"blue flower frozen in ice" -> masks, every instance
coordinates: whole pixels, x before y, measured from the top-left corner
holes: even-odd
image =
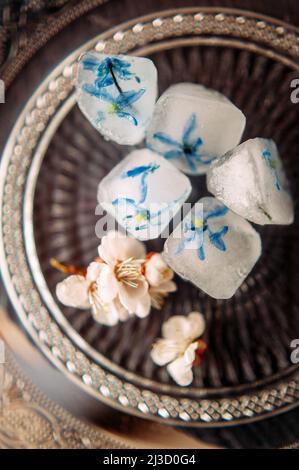
[[[221,251],[226,251],[226,246],[222,238],[229,230],[228,226],[223,226],[219,231],[212,231],[209,226],[209,221],[211,218],[222,217],[228,212],[228,208],[224,206],[220,206],[208,211],[204,211],[202,215],[193,215],[191,222],[186,223],[183,229],[183,239],[177,250],[177,254],[179,254],[191,244],[196,246],[199,260],[205,260],[204,239],[204,233],[207,232],[210,243],[216,248]]]
[[[279,179],[277,171],[277,162],[275,158],[273,156],[270,150],[266,148],[266,149],[263,150],[262,155],[262,156],[273,173],[275,182],[276,189],[279,191],[281,190],[280,180]]]
[[[145,205],[148,193],[148,185],[147,181],[150,175],[157,171],[161,167],[154,163],[149,163],[151,164],[139,166],[127,171],[121,175],[121,179],[128,178],[140,178],[139,187],[139,197],[137,201],[131,198],[124,197],[120,197],[112,201],[112,205],[115,207],[121,207],[123,213],[124,211],[123,221],[126,228],[130,228],[136,231],[144,230],[151,226],[157,226],[161,225],[163,216],[169,217],[169,214],[174,206],[184,200],[186,195],[185,193],[178,199],[169,204],[166,204],[162,207],[153,209]]]
[[[153,138],[166,146],[166,150],[163,152],[159,152],[167,159],[184,159],[186,162],[190,171],[196,174],[199,164],[208,165],[216,158],[200,152],[199,150],[203,143],[202,139],[198,137],[192,140],[191,135],[194,131],[196,127],[196,115],[193,113],[187,121],[183,131],[181,141],[176,141],[167,134],[163,132],[158,132],[153,135]],[[156,150],[154,145],[148,145],[151,149]]]
[[[85,70],[91,70],[95,74],[96,78],[94,83],[96,87],[100,88],[109,86],[114,85],[121,91],[117,80],[129,80],[134,79],[138,83],[140,83],[140,78],[134,73],[130,69],[132,64],[125,60],[118,57],[107,57],[100,62],[95,56],[88,54],[82,59],[82,63]]]
[[[133,115],[132,105],[141,98],[145,91],[145,89],[140,89],[137,91],[133,91],[122,92],[115,96],[108,92],[104,89],[100,89],[93,85],[87,84],[83,84],[83,90],[91,95],[108,104],[106,111],[100,111],[98,114],[98,123],[104,121],[106,118],[106,114],[115,114],[120,118],[124,118],[128,120],[137,127],[138,123],[137,118]]]
[[[134,168],[122,174],[122,178],[132,178],[141,176],[140,177],[140,198],[137,204],[141,204],[145,202],[147,195],[148,190],[147,179],[149,175],[153,173],[157,170],[159,169],[160,165],[154,164],[150,164],[148,165],[144,165],[137,167]]]
[[[133,224],[135,230],[142,230],[147,227],[147,224],[160,215],[158,213],[153,213],[142,205],[145,201],[147,196],[148,190],[147,180],[148,176],[158,170],[159,166],[160,165],[152,164],[145,165],[139,166],[127,171],[121,175],[121,179],[128,178],[133,178],[140,177],[139,190],[140,194],[138,202],[131,198],[123,197],[118,198],[111,203],[115,206],[125,206],[125,213],[124,220],[127,226]]]

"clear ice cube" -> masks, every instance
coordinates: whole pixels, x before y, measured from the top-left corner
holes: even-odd
[[[145,130],[152,116],[157,96],[157,70],[152,61],[146,58],[121,55],[116,56],[93,52],[88,52],[82,56],[78,64],[77,83],[77,102],[82,112],[97,130],[104,136],[120,144],[133,145],[140,142],[145,137]]]
[[[256,138],[248,140],[226,154],[213,164],[207,176],[207,182],[209,191],[233,211],[245,218],[257,224],[291,224],[294,219],[294,211],[292,199],[288,187],[288,183],[276,145],[273,140]]]
[[[220,93],[197,84],[185,83],[179,83],[168,88],[159,99],[156,104],[153,117],[146,134],[148,147],[159,153],[176,165],[178,169],[188,174],[202,174],[206,173],[212,161],[237,145],[240,141],[245,125],[246,119],[244,115],[230,100]]]
[[[146,240],[158,237],[181,207],[188,197],[191,191],[191,185],[189,179],[179,171],[170,163],[162,157],[147,149],[134,150],[112,170],[101,182],[98,189],[98,200],[104,209],[117,220],[119,224],[132,235],[141,240]]]
[[[185,279],[193,283],[204,292],[217,299],[227,299],[233,296],[236,291],[250,272],[261,255],[261,240],[259,235],[249,222],[231,211],[214,197],[204,197],[198,201],[165,243],[163,256],[171,268]]]

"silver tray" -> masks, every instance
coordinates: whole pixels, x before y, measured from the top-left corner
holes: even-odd
[[[158,68],[161,91],[174,82],[185,81],[199,82],[223,92],[242,108],[249,120],[245,138],[259,135],[274,138],[279,145],[291,183],[295,201],[298,196],[298,111],[290,99],[290,80],[298,76],[299,38],[297,29],[273,19],[233,10],[206,8],[184,8],[145,16],[120,25],[93,39],[56,66],[32,96],[21,113],[9,138],[2,157],[0,181],[1,207],[0,259],[2,275],[10,299],[23,326],[49,360],[66,376],[87,393],[113,407],[132,414],[169,423],[190,426],[220,426],[264,418],[298,405],[299,398],[299,366],[291,363],[291,340],[299,338],[298,257],[296,250],[298,236],[298,216],[293,226],[260,228],[264,249],[262,258],[234,298],[228,301],[215,301],[181,280],[178,294],[170,298],[162,312],[154,312],[145,320],[134,319],[111,329],[95,324],[88,313],[61,307],[55,297],[55,285],[62,277],[48,265],[51,257],[77,264],[87,264],[94,256],[99,242],[94,233],[97,217],[95,213],[97,183],[129,149],[103,140],[76,108],[72,72],[78,58],[84,51],[94,49],[115,54],[124,53],[152,57]],[[163,368],[156,368],[148,357],[152,340],[159,335],[161,323],[172,314],[186,313],[194,309],[202,311],[207,319],[206,340],[209,346],[201,367],[196,369],[194,382],[191,387],[181,388],[174,385]],[[194,177],[192,201],[202,194]],[[161,249],[161,240],[148,244],[151,249]]]

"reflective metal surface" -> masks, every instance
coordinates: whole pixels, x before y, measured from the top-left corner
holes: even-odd
[[[289,229],[262,230],[265,253],[262,263],[231,302],[213,302],[202,294],[198,297],[194,289],[181,283],[178,297],[158,317],[156,311],[147,323],[129,323],[120,330],[109,331],[79,317],[79,313],[59,308],[53,295],[57,275],[49,271],[48,257],[62,255],[72,261],[88,262],[93,255],[98,241],[93,233],[94,221],[95,189],[100,177],[127,151],[103,142],[85,122],[74,105],[72,69],[82,51],[93,48],[112,53],[130,53],[152,56],[161,72],[161,89],[173,81],[173,69],[178,81],[197,80],[219,89],[233,98],[250,116],[248,133],[277,134],[295,186],[297,176],[294,158],[295,129],[296,119],[285,103],[275,106],[274,98],[280,93],[282,98],[293,72],[298,72],[298,31],[274,20],[227,11],[222,13],[209,9],[184,9],[136,19],[98,36],[56,67],[39,88],[23,110],[8,141],[1,166],[1,268],[8,294],[23,327],[55,368],[63,373],[55,372],[68,388],[71,382],[79,386],[78,394],[90,398],[93,406],[99,406],[103,416],[114,408],[136,415],[175,424],[183,423],[193,426],[214,426],[261,418],[297,405],[299,392],[298,367],[290,364],[287,345],[298,331],[298,304],[295,290],[287,285],[289,277],[287,247],[297,236],[296,225]],[[201,309],[208,319],[210,351],[205,365],[197,371],[193,388],[181,389],[171,383],[163,370],[157,370],[147,360],[143,346],[144,330],[149,332],[147,349],[159,331],[162,319],[174,312],[174,307],[184,312],[191,308]],[[134,331],[137,349],[128,352],[123,340]],[[266,82],[259,95],[253,93],[256,76]],[[283,116],[289,116],[287,125],[281,131],[276,121]],[[221,77],[228,77],[222,83],[218,76],[218,68],[224,67]],[[77,215],[79,221],[74,230],[70,223]],[[279,74],[280,82],[271,82],[274,72]],[[257,113],[258,102],[269,103]],[[71,242],[73,233],[80,241],[77,246]],[[88,228],[84,235],[79,230],[83,222]],[[263,333],[256,340],[256,327]],[[82,414],[88,416],[88,410],[83,407]],[[103,409],[97,400],[108,405]],[[292,286],[297,281],[294,271]],[[244,77],[249,69],[253,72]],[[198,78],[199,68],[203,74]]]

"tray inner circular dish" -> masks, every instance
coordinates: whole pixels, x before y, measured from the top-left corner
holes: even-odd
[[[96,323],[88,312],[59,306],[71,329],[75,330],[90,347],[91,355],[100,353],[124,371],[129,371],[141,379],[149,379],[161,384],[174,385],[164,368],[156,367],[150,359],[151,345],[160,332],[162,322],[174,314],[186,314],[193,310],[201,311],[205,315],[207,327],[204,337],[209,346],[201,365],[195,368],[193,387],[215,389],[244,385],[248,389],[258,381],[265,381],[295,368],[290,361],[290,340],[299,337],[298,242],[299,236],[297,213],[292,226],[256,226],[262,237],[263,253],[256,266],[231,300],[214,300],[190,284],[177,277],[178,292],[170,295],[162,311],[153,310],[145,320],[134,318],[109,329]],[[132,148],[105,141],[75,106],[65,117],[54,135],[44,158],[38,178],[34,201],[34,233],[38,256],[45,279],[55,299],[55,285],[64,277],[48,265],[51,257],[73,264],[86,265],[96,256],[100,241],[95,234],[95,226],[100,217],[95,215],[97,186],[101,180]],[[227,95],[247,116],[247,125],[243,140],[257,136],[275,139],[280,150],[297,208],[299,193],[299,158],[298,112],[290,100],[290,82],[295,76],[294,71],[283,64],[250,51],[230,48],[191,45],[153,52],[150,56],[158,70],[160,94],[173,83],[185,81],[203,84]],[[194,202],[207,193],[204,177],[192,177],[193,190],[190,201]],[[163,241],[159,239],[146,243],[149,250],[162,251]]]

